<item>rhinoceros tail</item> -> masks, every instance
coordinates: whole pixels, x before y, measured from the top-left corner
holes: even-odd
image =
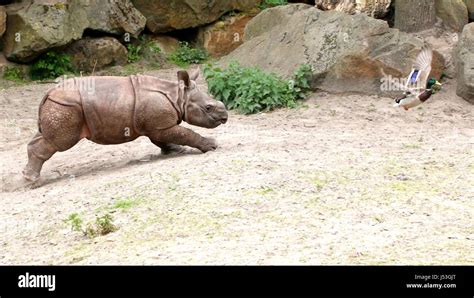
[[[38,130],[41,134],[42,133],[41,126],[41,109],[47,99],[48,99],[50,91],[54,89],[51,89],[47,91],[45,95],[42,99],[39,106],[38,111],[38,121],[37,119]]]

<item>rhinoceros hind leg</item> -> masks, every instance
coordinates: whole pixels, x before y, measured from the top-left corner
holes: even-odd
[[[80,136],[83,124],[83,119],[82,112],[76,108],[61,105],[47,99],[41,108],[40,117],[41,132],[38,132],[28,145],[28,163],[23,171],[23,175],[27,180],[34,181],[39,178],[41,169],[44,162],[48,160],[52,155],[58,151],[64,151],[70,149],[80,140]]]
[[[54,146],[46,141],[43,136],[42,133],[38,132],[29,143],[27,147],[28,157],[28,162],[23,171],[23,177],[27,180],[31,181],[35,181],[39,179],[41,169],[45,161],[49,159],[57,150]]]
[[[150,139],[152,143],[161,148],[161,153],[165,155],[173,153],[179,153],[184,151],[185,150],[182,146],[171,143],[167,143],[151,140],[153,139]]]

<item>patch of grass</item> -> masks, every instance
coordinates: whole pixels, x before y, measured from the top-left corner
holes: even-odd
[[[403,148],[408,149],[418,149],[422,147],[418,144],[403,144]]]
[[[191,64],[197,64],[206,61],[209,57],[208,53],[205,50],[197,48],[192,48],[188,42],[183,41],[179,43],[179,46],[176,51],[169,55],[168,60],[173,63],[181,67],[186,67]]]
[[[293,79],[288,81],[282,79],[275,74],[265,72],[260,69],[251,67],[243,67],[236,62],[232,62],[227,69],[223,69],[209,65],[204,68],[204,72],[209,88],[210,93],[225,104],[228,109],[235,109],[244,114],[250,114],[262,111],[268,111],[280,107],[287,107],[292,108],[296,107],[297,100],[304,99],[310,88],[309,83],[309,76],[311,73],[311,67],[307,65],[302,65],[295,71]]]
[[[264,0],[259,4],[259,8],[262,10],[273,7],[277,6],[289,4],[287,0]]]
[[[76,212],[69,215],[69,216],[65,221],[65,222],[70,224],[71,226],[71,230],[74,231],[81,231],[83,221]]]
[[[117,201],[112,207],[114,209],[120,209],[124,210],[129,209],[137,204],[137,200],[127,198]]]
[[[262,195],[266,195],[274,192],[274,189],[273,189],[269,187],[263,187],[257,190],[256,191],[257,194]]]
[[[321,191],[327,184],[327,180],[326,179],[322,179],[318,177],[315,177],[311,179],[312,184],[316,187],[317,191]]]
[[[4,70],[3,74],[3,78],[7,80],[12,81],[19,83],[21,83],[25,82],[25,78],[23,72],[19,67],[11,66],[7,66]]]
[[[37,80],[54,79],[60,76],[70,73],[74,73],[75,70],[71,62],[71,59],[69,55],[63,53],[59,53],[54,51],[50,51],[42,55],[31,65],[30,70],[30,75],[33,80]]]

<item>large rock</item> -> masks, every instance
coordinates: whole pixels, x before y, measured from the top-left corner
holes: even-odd
[[[353,16],[334,11],[321,11],[312,6],[301,4],[293,4],[265,10],[250,21],[245,29],[244,44],[220,61],[225,65],[234,59],[244,65],[257,66],[265,70],[277,73],[284,77],[290,77],[301,64],[309,64],[313,67],[312,88],[326,90],[332,92],[360,92],[368,94],[391,94],[382,88],[381,79],[388,75],[397,78],[404,78],[408,75],[415,60],[423,45],[421,40],[395,29],[391,29],[386,22],[369,17],[363,14]],[[435,52],[432,76],[440,77],[444,63],[442,56]]]
[[[137,38],[139,34],[145,27],[146,19],[133,5],[129,0],[122,0],[118,1],[114,0],[87,0],[83,1],[86,5],[89,23],[88,28],[91,29],[113,34],[117,34],[121,35],[125,33],[128,33]]]
[[[6,10],[5,6],[0,6],[0,38],[3,35],[6,29],[6,20],[7,16],[6,14]]]
[[[445,24],[449,27],[459,32],[462,31],[463,27],[469,22],[468,15],[468,10],[463,0],[436,0],[435,2],[436,12],[437,16],[442,19]]]
[[[465,26],[460,38],[456,51],[457,73],[457,94],[469,102],[474,103],[474,22]]]
[[[197,41],[199,45],[207,51],[212,57],[220,57],[228,54],[231,52],[243,43],[244,30],[246,25],[252,18],[252,16],[245,15],[229,16],[221,21],[216,22],[212,24],[199,29]]]
[[[472,22],[474,19],[474,0],[464,0],[465,3],[469,13],[469,18]]]
[[[88,23],[86,12],[80,3],[76,1],[37,1],[25,4],[21,3],[8,6],[7,31],[3,37],[4,43],[4,53],[9,60],[20,62],[29,62],[50,48],[65,45],[74,40],[81,38],[82,34]]]
[[[192,28],[211,23],[215,21],[227,12],[236,10],[239,11],[246,11],[251,10],[257,6],[261,0],[227,0],[223,1],[195,0],[172,0],[168,1],[156,0],[132,0],[135,6],[147,19],[147,27],[152,33],[166,32],[178,29]]]
[[[99,38],[87,38],[76,41],[69,46],[66,51],[71,57],[71,61],[76,69],[87,71],[99,70],[107,66],[122,65],[127,63],[127,49],[116,39],[112,37],[103,37]]]
[[[354,14],[363,13],[372,17],[377,18],[382,18],[387,15],[391,4],[391,0],[316,0],[315,3],[317,8],[324,10],[330,10],[341,11],[350,14]]]
[[[129,0],[116,1],[112,0],[41,0],[30,3],[22,2],[9,5],[7,11],[7,30],[4,36],[4,51],[7,58],[17,62],[30,62],[42,53],[52,48],[62,46],[81,38],[86,28],[114,34],[122,34],[127,32],[135,36],[145,27],[145,18],[133,6]]]

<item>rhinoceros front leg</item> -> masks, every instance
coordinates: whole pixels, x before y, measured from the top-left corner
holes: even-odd
[[[151,142],[160,148],[161,149],[161,153],[165,155],[173,153],[178,153],[183,151],[184,149],[182,146],[170,143],[166,143],[157,141],[155,141],[152,139],[149,140],[153,141]]]
[[[157,130],[153,132],[148,135],[153,143],[163,144],[164,143],[166,147],[171,144],[184,145],[196,148],[205,153],[205,152],[217,149],[217,145],[215,140],[211,138],[206,138],[187,128],[179,126],[175,126],[170,128],[162,130]]]

